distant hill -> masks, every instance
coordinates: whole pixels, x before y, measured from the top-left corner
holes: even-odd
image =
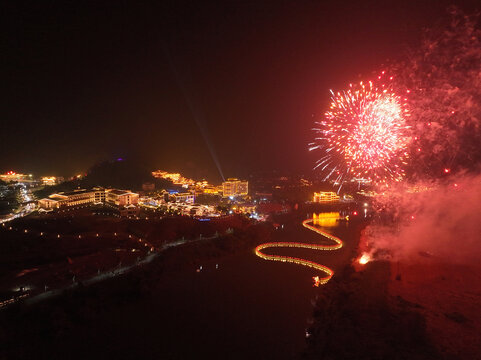
[[[96,164],[89,169],[85,177],[81,179],[70,180],[54,186],[49,186],[35,192],[36,198],[43,198],[53,193],[72,191],[76,189],[88,189],[98,186],[108,188],[114,188],[135,191],[140,191],[142,188],[142,184],[147,182],[154,183],[157,190],[162,189],[175,189],[176,187],[170,181],[162,179],[157,179],[152,176],[151,169],[139,162],[128,160],[118,160],[114,161],[106,161]]]
[[[81,181],[82,187],[89,188],[95,186],[109,187],[123,189],[128,189],[134,191],[140,190],[144,182],[155,182],[155,178],[151,174],[151,169],[139,162],[131,160],[116,160],[114,161],[106,161],[97,164],[90,168],[86,176]]]

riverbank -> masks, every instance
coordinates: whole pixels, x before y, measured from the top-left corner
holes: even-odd
[[[149,264],[138,266],[129,273],[88,286],[81,284],[75,288],[67,289],[58,296],[39,303],[14,305],[0,313],[0,343],[4,344],[0,352],[0,359],[7,358],[29,359],[33,358],[60,359],[120,357],[131,352],[132,356],[142,352],[148,357],[149,352],[162,355],[184,351],[185,341],[182,329],[188,332],[190,328],[201,330],[197,325],[205,314],[206,306],[212,301],[203,294],[210,294],[211,299],[216,293],[224,291],[231,280],[232,274],[236,274],[239,266],[246,266],[244,261],[234,260],[246,254],[255,261],[251,251],[255,243],[268,240],[273,227],[268,224],[258,224],[220,238],[206,239],[202,241],[190,242],[167,249]],[[150,327],[150,343],[156,349],[149,349],[142,338],[137,337],[146,327]],[[202,309],[195,308],[192,303],[196,297],[203,303]],[[90,353],[91,343],[95,343],[95,348],[104,350],[97,354]],[[228,300],[225,293],[221,303],[236,302],[237,296]],[[165,350],[154,344],[165,340]],[[191,342],[200,337],[193,333]],[[214,275],[214,283],[206,280]],[[213,321],[214,326],[219,327],[219,321]],[[186,312],[193,317],[185,317]],[[214,335],[210,340],[217,341]],[[27,338],[28,346],[23,345]],[[229,308],[220,310],[228,312]],[[172,334],[173,327],[177,333]],[[197,271],[201,265],[203,270]]]
[[[188,358],[237,359],[296,359],[305,347],[306,329],[312,321],[312,307],[316,295],[326,287],[312,287],[312,276],[319,275],[310,268],[290,264],[269,262],[255,256],[253,249],[259,244],[270,241],[293,241],[319,243],[320,235],[305,229],[297,219],[292,219],[275,229],[267,222],[243,229],[235,230],[233,234],[220,238],[191,242],[164,251],[150,264],[133,269],[130,273],[95,284],[70,289],[57,298],[29,306],[14,306],[1,315],[0,321],[8,325],[0,336],[7,358],[89,359],[134,357],[171,359]],[[292,255],[325,264],[335,271],[334,278],[327,285],[344,277],[343,269],[354,256],[362,223],[340,223],[329,231],[343,239],[345,246],[339,250],[314,252],[308,249],[283,249]],[[29,347],[22,346],[25,338],[29,338]],[[333,301],[344,301],[332,294]],[[102,349],[92,355],[91,348]]]
[[[303,359],[424,359],[439,359],[439,354],[427,336],[425,319],[416,310],[417,305],[409,302],[400,297],[394,297],[389,294],[389,283],[391,276],[390,266],[388,262],[375,261],[367,264],[362,272],[357,272],[348,264],[340,274],[319,290],[314,310],[313,323],[309,330],[308,347],[303,355]]]
[[[404,299],[410,303],[415,305],[413,309],[425,319],[427,336],[445,359],[473,359],[478,358],[481,351],[481,266],[471,264],[448,264],[431,257],[422,257],[415,263],[391,263],[391,275],[388,288],[389,294],[394,297]]]

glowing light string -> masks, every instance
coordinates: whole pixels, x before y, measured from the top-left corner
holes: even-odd
[[[260,244],[255,249],[255,254],[261,258],[266,260],[287,262],[310,267],[323,272],[327,274],[327,276],[322,277],[314,276],[315,285],[328,283],[327,282],[333,277],[334,271],[326,266],[312,261],[294,257],[277,255],[269,255],[262,252],[261,250],[268,248],[276,247],[305,248],[315,250],[337,250],[342,248],[343,244],[342,240],[312,225],[313,219],[307,219],[302,222],[303,227],[315,232],[324,237],[335,242],[335,244],[327,245],[322,245],[306,243],[290,242],[273,242]]]

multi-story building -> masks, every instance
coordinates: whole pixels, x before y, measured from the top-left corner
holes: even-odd
[[[106,195],[105,202],[110,205],[118,207],[125,207],[131,205],[138,205],[139,194],[126,190],[108,189],[105,191]]]
[[[323,203],[327,203],[338,202],[340,198],[335,192],[314,192],[313,200],[314,202]]]
[[[140,209],[138,206],[134,205],[131,204],[131,205],[126,206],[119,209],[118,210],[119,215],[122,217],[134,217],[139,215]]]
[[[97,204],[101,204],[105,203],[106,197],[106,190],[102,188],[94,188],[94,203]]]
[[[107,204],[113,207],[120,209],[131,205],[136,207],[139,195],[135,193],[125,190],[108,189],[98,188],[94,188],[90,190],[85,189],[62,193],[53,194],[46,198],[39,200],[38,203],[39,207],[46,210],[54,209],[62,207],[68,207],[87,204]]]
[[[181,202],[193,204],[195,201],[195,194],[193,193],[176,193],[172,195],[172,197],[175,202]]]
[[[60,203],[58,200],[49,198],[43,198],[45,199],[41,199],[38,201],[38,205],[41,209],[48,210],[56,209],[60,207]]]
[[[235,178],[229,178],[227,181],[223,182],[222,187],[223,185],[223,197],[227,197],[246,196],[248,193],[248,181],[242,181]]]

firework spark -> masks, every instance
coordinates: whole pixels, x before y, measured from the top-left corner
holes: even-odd
[[[389,85],[382,84],[376,85],[371,80],[367,84],[351,85],[347,91],[332,93],[330,109],[325,114],[325,120],[318,122],[319,127],[314,129],[318,135],[314,143],[310,144],[309,150],[321,149],[325,153],[317,162],[315,168],[320,168],[326,175],[325,180],[335,178],[336,182],[340,184],[352,178],[364,178],[376,183],[384,183],[391,180],[400,181],[404,176],[403,166],[408,156],[407,147],[409,140],[407,133],[408,127],[405,122],[405,117],[409,116],[405,104],[406,99],[396,94]],[[378,77],[379,84],[385,73]]]

